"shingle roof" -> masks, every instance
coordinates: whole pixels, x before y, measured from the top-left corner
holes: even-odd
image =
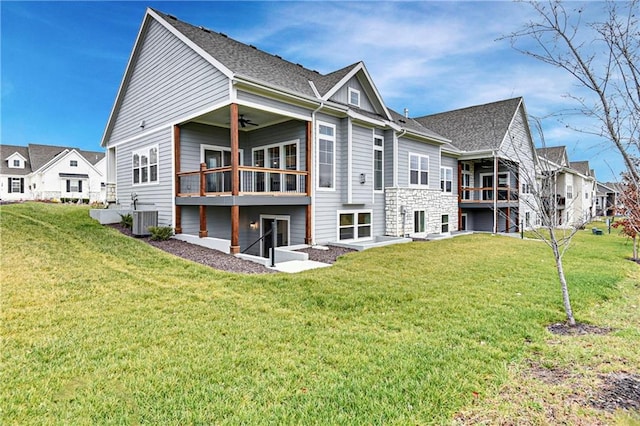
[[[579,161],[575,162],[570,162],[570,167],[573,169],[586,176],[591,176],[591,170],[589,166],[589,162],[587,161]]]
[[[328,74],[324,75],[317,75],[313,80],[316,87],[321,96],[323,96],[338,83],[343,78],[356,67],[361,63],[358,62]]]
[[[414,119],[406,117],[391,109],[389,109],[390,114],[392,119],[394,123],[401,127],[410,131],[430,137],[430,138],[442,141],[448,141],[449,138],[441,135],[431,130],[423,125],[419,122]]]
[[[6,145],[0,145],[0,174],[23,175],[28,175],[31,171],[31,166],[29,160],[28,148],[24,146]],[[7,158],[16,152],[26,159],[25,168],[21,169],[8,167]]]
[[[106,156],[104,152],[80,150],[76,148],[37,144],[30,144],[26,147],[22,146],[0,145],[0,158],[2,159],[1,170],[2,174],[28,174],[39,169],[57,156],[63,153],[74,149],[90,163],[94,165]],[[4,160],[14,152],[18,152],[27,159],[27,167],[24,169],[17,169],[8,168]],[[16,172],[19,170],[22,172]]]
[[[234,74],[251,78],[275,86],[309,96],[316,97],[308,81],[322,80],[322,76],[315,71],[305,68],[301,65],[287,61],[278,56],[267,53],[252,46],[237,41],[223,34],[201,27],[197,27],[179,20],[174,17],[152,9],[157,14],[168,23],[217,60]]]
[[[523,98],[519,97],[486,104],[415,118],[416,121],[428,128],[452,140],[453,145],[464,151],[481,151],[498,149],[506,134],[517,110]]]
[[[566,153],[566,146],[558,146],[556,147],[550,147],[538,148],[536,149],[537,155],[559,165],[565,165]]]

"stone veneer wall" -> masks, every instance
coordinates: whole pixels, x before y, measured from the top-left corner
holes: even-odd
[[[413,234],[414,224],[413,210],[426,210],[426,234],[441,233],[441,215],[449,214],[449,231],[458,230],[458,201],[457,194],[444,193],[438,189],[404,188],[385,188],[385,201],[386,235],[393,236],[403,236],[407,234]],[[403,230],[403,221],[401,210],[404,205],[407,211]]]

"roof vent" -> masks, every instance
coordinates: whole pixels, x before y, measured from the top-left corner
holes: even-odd
[[[276,58],[281,59],[282,59],[282,57],[278,55],[274,55]]]
[[[303,65],[302,65],[298,63],[296,63],[296,65],[302,68],[303,68]]]
[[[178,19],[174,16],[169,14],[167,16],[172,19],[175,20],[176,20]]]
[[[406,124],[406,121],[402,119],[397,120],[401,123]]]
[[[212,33],[210,32],[212,31],[202,26],[199,26],[198,28],[203,31],[208,33]]]
[[[227,38],[229,37],[224,33],[220,32],[219,34],[224,37]]]
[[[257,50],[256,46],[250,44],[249,47],[250,47]]]
[[[408,108],[404,108],[404,117],[407,118],[409,117],[409,110]]]

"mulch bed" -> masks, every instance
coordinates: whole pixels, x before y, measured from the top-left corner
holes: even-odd
[[[590,401],[591,405],[595,408],[610,411],[614,411],[618,409],[631,410],[640,410],[640,375],[634,375],[623,372],[600,375],[602,383],[597,396]]]
[[[591,334],[602,335],[610,333],[613,329],[606,327],[600,327],[593,325],[581,323],[578,323],[574,326],[570,326],[565,323],[555,323],[548,326],[547,328],[552,334],[559,335],[584,335]]]
[[[279,272],[257,263],[235,257],[217,250],[211,249],[172,238],[165,241],[155,241],[148,237],[135,237],[139,240],[176,256],[220,270],[239,273],[252,274],[272,273]],[[347,249],[333,246],[329,246],[328,250],[315,249],[311,248],[300,250],[309,254],[309,260],[313,260],[325,263],[333,264],[338,257],[354,250]],[[130,229],[122,226],[120,223],[109,225],[109,226],[128,236],[133,237]]]

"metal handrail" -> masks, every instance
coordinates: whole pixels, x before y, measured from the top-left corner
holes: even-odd
[[[272,231],[270,228],[262,237],[261,237],[246,248],[240,253],[244,254],[256,244],[261,241],[266,237],[270,235]]]

